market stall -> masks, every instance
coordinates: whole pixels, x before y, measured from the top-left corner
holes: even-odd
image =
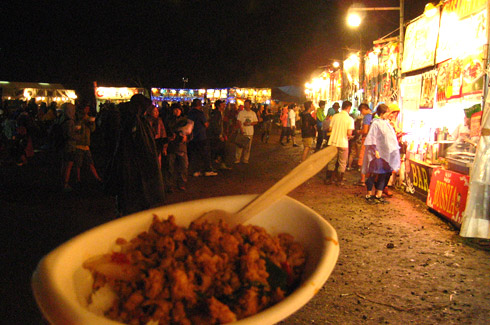
[[[476,144],[480,135],[481,111],[485,80],[488,78],[484,68],[488,41],[487,26],[487,1],[475,0],[463,2],[454,0],[440,3],[438,12],[432,15],[423,15],[410,23],[407,28],[402,69],[404,76],[401,89],[404,138],[407,144],[406,177],[407,191],[411,192],[427,202],[428,206],[446,217],[457,226],[461,225],[468,189],[469,177],[475,158]]]
[[[2,101],[15,100],[30,101],[33,97],[38,102],[44,102],[48,105],[50,105],[52,101],[61,104],[65,102],[74,102],[77,96],[74,90],[66,89],[62,84],[44,83],[12,82],[6,81],[0,81],[0,90]]]
[[[94,89],[95,93],[96,105],[97,112],[99,112],[102,104],[108,103],[112,103],[117,104],[123,102],[129,101],[133,95],[138,94],[144,94],[145,90],[142,88],[115,87],[97,87],[97,85]]]

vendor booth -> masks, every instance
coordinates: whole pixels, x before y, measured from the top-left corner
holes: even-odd
[[[48,106],[53,102],[61,103],[68,102],[74,103],[77,96],[74,90],[66,89],[62,84],[42,83],[14,82],[4,81],[0,81],[0,90],[2,101],[15,100],[30,101],[33,97],[38,102],[45,102]]]

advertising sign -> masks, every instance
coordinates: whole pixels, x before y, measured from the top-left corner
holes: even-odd
[[[434,65],[436,47],[437,43],[439,27],[440,15],[437,14],[431,17],[421,16],[417,21],[413,22],[407,27],[405,39],[403,60],[402,67],[403,72],[407,72]]]
[[[428,195],[433,169],[432,167],[426,164],[416,161],[409,159],[407,159],[405,163],[406,180],[407,186],[407,191],[416,196],[424,201],[426,201]]]
[[[430,183],[429,193],[427,197],[427,205],[431,208],[448,218],[453,223],[459,227],[461,226],[463,216],[462,215],[465,209],[469,185],[469,176],[440,168],[435,168]]]

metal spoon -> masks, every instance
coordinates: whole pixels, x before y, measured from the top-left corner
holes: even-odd
[[[205,213],[196,220],[198,222],[217,222],[221,219],[230,226],[234,226],[245,222],[272,204],[315,175],[332,159],[337,155],[337,148],[332,145],[315,153],[297,166],[281,179],[266,191],[247,204],[237,212],[233,213],[218,209],[209,211]]]

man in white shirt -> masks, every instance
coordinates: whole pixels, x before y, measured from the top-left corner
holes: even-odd
[[[255,112],[251,110],[251,100],[246,100],[244,104],[244,109],[238,113],[237,120],[240,127],[241,133],[250,139],[247,147],[243,148],[236,146],[235,164],[239,164],[243,153],[243,163],[248,164],[254,131],[254,125],[258,124],[258,119]]]
[[[349,137],[351,139],[354,128],[354,120],[349,115],[352,105],[351,101],[344,101],[342,104],[342,111],[332,117],[332,119],[329,130],[332,131],[327,145],[337,146],[337,156],[328,163],[327,167],[326,184],[329,185],[333,183],[333,176],[337,162],[338,164],[338,185],[344,185],[343,178],[346,168],[348,157]]]

